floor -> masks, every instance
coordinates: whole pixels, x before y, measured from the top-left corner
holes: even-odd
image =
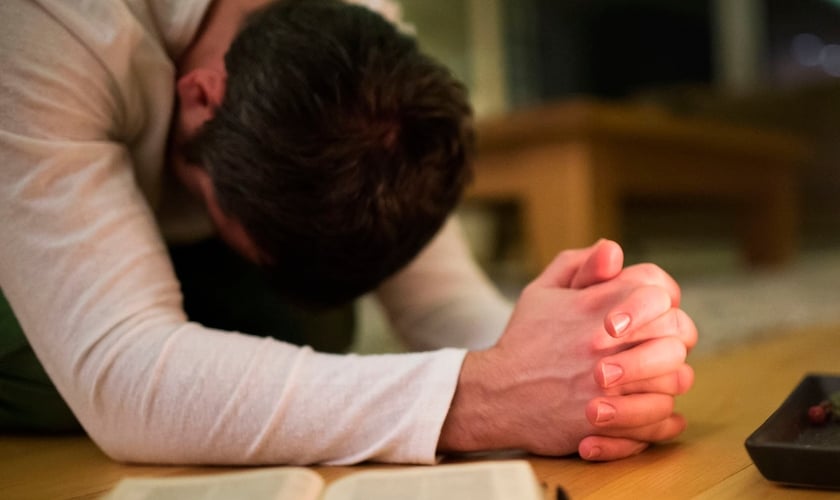
[[[691,315],[698,327],[700,338],[695,354],[726,349],[731,346],[797,326],[840,324],[840,226],[834,221],[818,221],[806,214],[801,249],[794,262],[777,269],[750,269],[741,262],[731,230],[725,227],[726,218],[712,212],[692,210],[684,211],[637,206],[635,221],[628,224],[625,246],[627,263],[649,261],[657,263],[677,279],[683,291],[683,309]],[[491,223],[479,212],[467,210],[462,214],[470,241],[477,256],[505,294],[514,299],[529,277],[523,269],[520,249],[516,244],[508,245],[506,258],[498,258],[498,243],[495,250],[488,249],[491,234],[498,236],[499,219],[507,227],[505,215],[493,214]],[[355,347],[360,352],[399,352],[403,348],[391,336],[376,303],[369,298],[362,301],[360,309],[361,334]],[[518,235],[514,229],[504,236],[509,239]]]

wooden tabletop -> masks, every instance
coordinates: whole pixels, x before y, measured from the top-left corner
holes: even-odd
[[[765,480],[753,465],[744,447],[745,438],[765,420],[807,373],[840,373],[840,329],[839,325],[781,333],[719,354],[707,354],[692,360],[696,373],[696,387],[687,395],[679,398],[678,407],[689,419],[689,428],[677,442],[658,446],[636,457],[603,464],[590,464],[575,458],[549,458],[527,457],[540,479],[552,486],[561,485],[572,499],[670,498],[763,499],[838,498],[840,492],[790,488],[776,485]],[[111,462],[86,437],[0,436],[0,499],[48,499],[97,498],[114,486],[121,478],[131,476],[156,476],[221,472],[231,468],[200,468],[129,466]],[[314,467],[329,482],[350,473],[379,466],[363,465],[354,467]],[[499,458],[491,456],[469,460]]]
[[[588,137],[620,139],[633,142],[655,141],[657,145],[688,143],[698,148],[736,152],[742,151],[772,159],[781,156],[794,158],[803,161],[812,155],[811,145],[803,138],[788,131],[740,125],[722,120],[677,114],[659,106],[618,102],[609,102],[581,98],[560,101],[514,111],[479,121],[477,127],[477,144],[480,154],[526,146],[530,144],[548,141],[554,143]]]

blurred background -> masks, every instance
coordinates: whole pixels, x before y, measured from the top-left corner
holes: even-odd
[[[684,290],[684,308],[696,319],[702,336],[698,350],[715,350],[787,327],[840,321],[840,115],[840,0],[400,0],[405,20],[413,26],[424,50],[445,63],[470,89],[481,135],[483,123],[492,123],[521,111],[582,100],[622,107],[646,106],[678,119],[780,133],[800,142],[807,153],[796,164],[795,250],[790,258],[771,266],[749,266],[740,250],[737,226],[728,203],[693,197],[626,196],[621,199],[621,225],[613,236],[624,245],[628,262],[655,261],[677,278]],[[513,300],[539,267],[534,265],[532,243],[520,200],[490,200],[468,196],[460,212],[473,250],[486,271]],[[361,351],[399,350],[400,346],[377,335],[360,340]],[[371,303],[364,304],[362,318],[378,331],[387,330]],[[480,152],[477,175],[482,176]]]

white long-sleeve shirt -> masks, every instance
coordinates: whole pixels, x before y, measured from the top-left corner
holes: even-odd
[[[195,35],[210,0],[2,0],[0,12],[0,284],[40,362],[89,435],[111,458],[134,462],[248,464],[281,463],[351,463],[364,460],[416,463],[433,463],[440,429],[449,408],[465,349],[490,346],[503,329],[511,310],[473,263],[455,224],[451,222],[408,268],[382,286],[378,294],[398,333],[416,348],[441,350],[391,355],[327,355],[267,338],[209,329],[188,321],[164,242],[194,238],[211,229],[206,217],[169,177],[163,161],[174,96],[175,60]]]

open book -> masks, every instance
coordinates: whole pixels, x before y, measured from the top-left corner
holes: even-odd
[[[525,460],[507,460],[448,465],[410,467],[391,469],[378,469],[353,473],[326,486],[320,475],[309,469],[301,467],[277,467],[207,475],[158,478],[128,478],[121,481],[104,500],[223,500],[237,499],[260,500],[469,500],[543,500],[543,494],[530,465]]]

